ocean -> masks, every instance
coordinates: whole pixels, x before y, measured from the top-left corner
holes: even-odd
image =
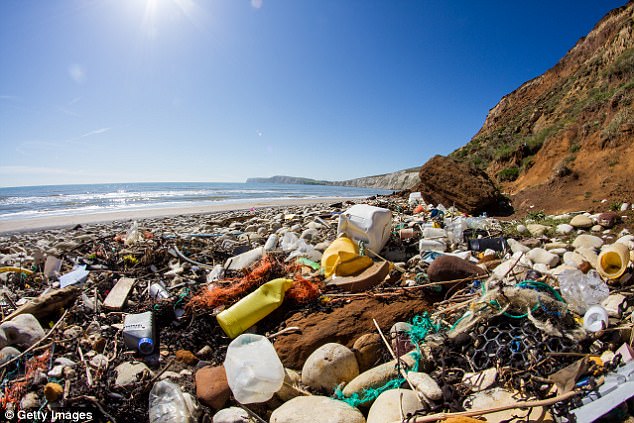
[[[388,194],[393,191],[380,189],[334,186],[251,183],[117,183],[111,184],[31,186],[27,187],[0,188],[0,221],[56,216],[75,215],[117,211],[210,205],[215,204],[246,203],[252,201],[278,199],[307,199],[325,197],[353,197],[362,198],[377,194]]]

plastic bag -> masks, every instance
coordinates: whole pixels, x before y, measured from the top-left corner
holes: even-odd
[[[196,401],[189,393],[183,393],[180,387],[171,381],[165,380],[155,383],[149,395],[149,419],[150,423],[193,423],[197,421],[200,411]]]
[[[243,404],[267,402],[274,394],[282,388],[285,375],[283,366],[271,342],[264,336],[252,334],[244,334],[239,336],[229,344],[224,364],[229,386],[236,400]]]
[[[567,270],[561,273],[558,277],[560,289],[563,298],[568,304],[570,309],[582,316],[591,305],[599,304],[609,296],[609,289],[607,285],[600,277],[596,271],[591,270],[586,274],[576,269],[574,270]]]

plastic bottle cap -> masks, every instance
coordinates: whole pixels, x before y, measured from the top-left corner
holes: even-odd
[[[585,329],[590,332],[597,332],[604,329],[608,327],[608,315],[606,310],[602,306],[598,305],[592,305],[586,312],[584,316],[583,323]]]
[[[147,337],[145,338],[141,338],[138,342],[138,350],[143,354],[151,354],[154,350],[154,343],[152,339]]]

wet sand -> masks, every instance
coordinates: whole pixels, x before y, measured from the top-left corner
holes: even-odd
[[[283,199],[259,200],[251,201],[247,200],[233,203],[166,208],[157,208],[137,210],[125,210],[65,216],[56,216],[0,221],[0,234],[5,233],[22,232],[47,229],[70,227],[80,224],[87,224],[150,218],[212,213],[217,212],[269,207],[320,204],[345,201],[353,198],[331,197],[323,197],[307,199]]]

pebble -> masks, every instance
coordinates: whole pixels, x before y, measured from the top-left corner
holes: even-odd
[[[45,335],[45,333],[38,320],[31,314],[21,314],[16,316],[11,320],[0,324],[0,348],[12,345],[17,345],[26,348],[31,346]]]
[[[35,392],[30,392],[25,395],[22,398],[20,402],[20,408],[26,410],[30,409],[39,408],[40,406],[40,400],[37,393]]]
[[[603,230],[603,226],[599,225],[595,225],[590,228],[591,232],[596,232],[594,233],[602,232]]]
[[[147,365],[141,362],[124,362],[117,366],[115,369],[117,376],[115,380],[115,386],[120,387],[134,384],[141,379],[153,375]]]
[[[465,373],[461,382],[470,388],[472,392],[478,392],[487,389],[492,386],[496,381],[498,373],[496,368],[490,368],[483,371],[475,373]]]
[[[285,374],[284,383],[279,391],[275,395],[283,401],[287,401],[293,398],[304,394],[296,387],[301,383],[301,375],[297,371],[290,369],[284,368]]]
[[[89,362],[91,366],[97,369],[105,369],[108,365],[108,359],[105,355],[101,354],[98,354],[91,358]]]
[[[575,249],[584,248],[595,249],[599,249],[604,243],[603,239],[593,235],[583,234],[578,236],[573,242],[572,245]]]
[[[530,248],[522,244],[518,241],[514,239],[510,238],[508,240],[507,238],[507,243],[513,253],[521,252],[525,253],[529,251],[531,249]]]
[[[525,225],[521,224],[520,224],[518,225],[517,225],[516,229],[518,233],[524,233],[528,231],[527,227]]]
[[[499,388],[492,389],[478,392],[467,398],[463,405],[468,410],[479,410],[515,404],[518,393],[516,393]],[[516,408],[487,414],[487,421],[493,422],[510,421],[517,420],[517,416],[527,416],[527,411]],[[546,420],[547,414],[546,410],[542,407],[532,407],[528,419],[522,421],[531,422],[542,422],[551,420]]]
[[[256,420],[251,419],[248,413],[244,410],[238,407],[228,407],[230,408],[223,409],[219,411],[213,416],[212,423],[254,423]]]
[[[553,267],[557,265],[559,261],[559,256],[553,254],[542,248],[536,248],[529,251],[526,256],[535,263],[543,264],[548,266]]]
[[[208,366],[198,370],[195,374],[196,398],[203,404],[214,409],[222,409],[229,399],[231,392],[229,387],[224,366]]]
[[[384,347],[379,334],[375,333],[370,333],[362,335],[358,338],[353,345],[352,350],[355,354],[360,372],[363,372],[377,364],[377,359]]]
[[[74,325],[73,325],[63,331],[64,338],[69,339],[73,339],[81,337],[83,334],[83,330],[80,326]]]
[[[442,391],[438,384],[431,376],[426,373],[422,372],[410,372],[406,375],[408,379],[415,389],[425,397],[433,401],[436,401],[441,399],[443,395]]]
[[[366,421],[360,411],[341,401],[322,396],[315,395],[311,396],[302,396],[291,399],[272,412],[270,423],[296,423],[300,422],[321,423],[365,423]]]
[[[184,363],[188,365],[194,365],[198,362],[198,358],[190,351],[186,350],[178,350],[175,354],[176,360]]]
[[[587,216],[583,215],[577,215],[571,219],[570,224],[572,226],[575,228],[580,229],[586,229],[592,227],[593,225],[592,219]]]
[[[398,376],[398,372],[396,369],[396,359],[372,368],[360,374],[346,385],[343,390],[343,394],[348,397],[356,393],[359,394],[365,389],[376,388],[383,385],[388,381]],[[412,354],[407,354],[401,357],[402,364],[408,367],[412,366],[415,360]]]
[[[22,353],[14,347],[8,346],[3,348],[0,351],[0,364],[2,364],[6,361],[10,360],[20,355]]]
[[[571,225],[563,223],[556,226],[556,233],[566,235],[566,234],[570,234],[575,229]]]
[[[354,354],[350,349],[340,344],[334,343],[328,343],[316,349],[307,359],[302,370],[302,383],[316,390],[324,390],[332,393],[337,386],[342,382],[348,382],[355,378],[359,373],[358,363]]]
[[[159,377],[160,380],[171,379],[179,379],[183,376],[181,374],[171,371],[164,371]]]
[[[413,413],[422,407],[422,403],[415,392],[409,389],[392,389],[384,392],[379,395],[372,405],[368,413],[367,423],[391,423],[401,420],[401,416],[409,413]]]
[[[530,234],[535,237],[540,237],[544,235],[547,229],[548,231],[549,227],[541,224],[530,224],[526,226]]]

